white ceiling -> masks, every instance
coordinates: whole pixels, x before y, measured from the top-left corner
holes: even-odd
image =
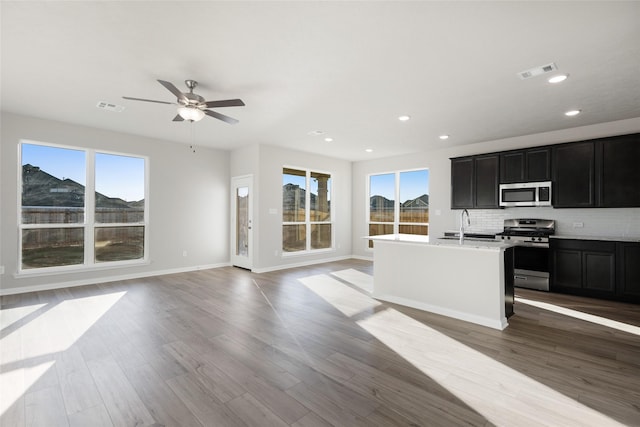
[[[190,144],[228,149],[259,143],[283,146],[356,161],[453,145],[460,145],[630,118],[640,117],[640,2],[398,2],[268,2],[223,2],[201,1],[137,2],[1,1],[1,107],[5,111]],[[207,117],[195,124],[173,122],[175,106],[123,100],[122,96],[172,101],[176,98],[155,80],[169,80],[185,92],[184,79],[195,79],[201,84],[195,92],[210,100],[241,98],[247,105],[216,110],[241,120],[235,126]],[[552,62],[571,77],[560,85],[550,85],[543,76],[521,81],[515,73]],[[120,114],[95,108],[100,100],[127,107]],[[573,107],[584,111],[572,119],[562,114]],[[396,118],[405,113],[413,118],[404,124]],[[452,136],[445,143],[437,138],[443,132]],[[313,130],[325,131],[323,136],[308,135]]]

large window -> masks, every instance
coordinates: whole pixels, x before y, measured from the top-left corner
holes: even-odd
[[[409,234],[428,235],[429,215],[429,173],[427,169],[403,171],[381,174],[369,175],[369,204],[367,217],[369,236],[389,234]],[[369,247],[374,246],[370,240]]]
[[[88,266],[110,262],[128,262],[145,259],[145,238],[147,226],[145,158],[100,152],[90,149],[81,149],[22,142],[20,146],[21,161],[20,232],[19,240],[20,270],[25,271],[34,269]]]
[[[331,174],[291,168],[283,168],[283,253],[292,253],[332,248],[331,182]]]

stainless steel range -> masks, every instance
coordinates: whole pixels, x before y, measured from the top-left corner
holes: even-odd
[[[514,254],[514,286],[519,287],[548,291],[549,287],[549,237],[555,233],[555,221],[543,219],[505,219],[503,232],[496,234],[496,240],[515,243]]]

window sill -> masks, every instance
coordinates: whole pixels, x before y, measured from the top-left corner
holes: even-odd
[[[123,268],[143,266],[152,264],[149,260],[135,260],[133,261],[118,261],[105,264],[84,265],[80,266],[75,265],[73,266],[49,267],[45,268],[37,268],[26,270],[22,270],[14,273],[13,277],[17,279],[36,277],[83,273],[106,270],[119,269]]]

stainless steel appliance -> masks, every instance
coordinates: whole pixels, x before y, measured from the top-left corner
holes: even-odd
[[[505,184],[500,184],[499,189],[499,205],[505,207],[536,206],[551,206],[551,194],[552,185],[551,181],[546,181],[542,182],[533,182]]]
[[[496,240],[515,243],[514,254],[514,286],[519,287],[549,291],[549,237],[555,233],[555,221],[543,219],[505,219],[503,232],[496,234]]]

